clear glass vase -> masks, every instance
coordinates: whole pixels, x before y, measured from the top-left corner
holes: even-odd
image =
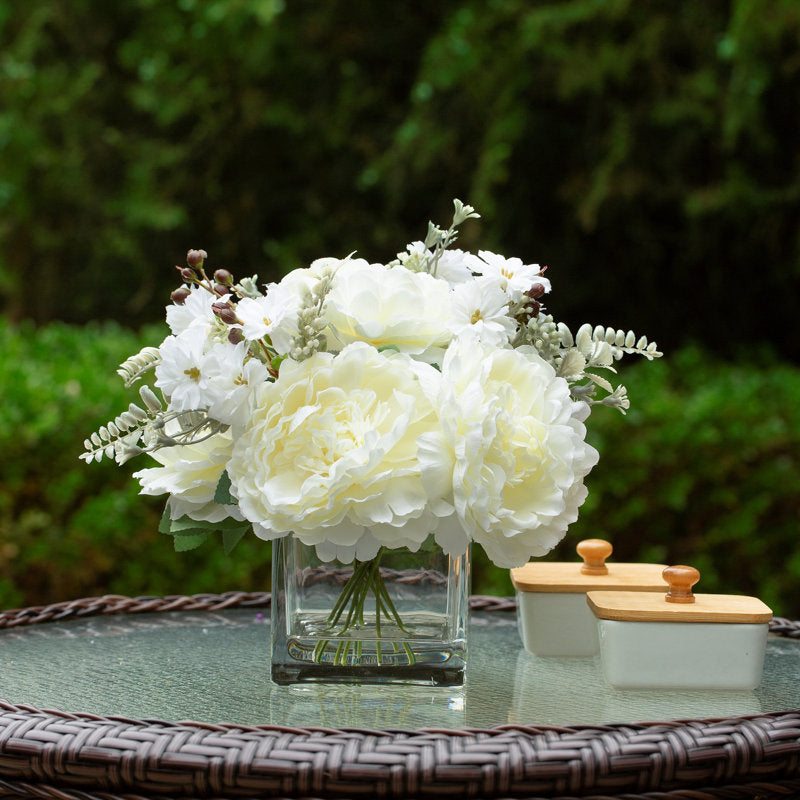
[[[273,541],[272,586],[272,639],[271,678],[277,684],[316,683],[405,683],[454,687],[464,683],[469,592],[469,552],[457,558],[446,556],[431,535],[416,553],[405,548],[380,550],[375,559],[348,563],[320,561],[313,546],[304,545],[292,535]]]

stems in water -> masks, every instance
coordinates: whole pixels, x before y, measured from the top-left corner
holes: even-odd
[[[404,634],[411,634],[403,622],[391,598],[380,570],[380,562],[385,550],[382,546],[373,559],[356,563],[352,574],[344,586],[328,617],[325,630],[331,635],[339,637],[351,630],[365,625],[365,605],[370,594],[374,596],[375,608],[376,659],[379,666],[385,658],[382,646],[382,622],[393,622]],[[345,665],[350,654],[357,662],[362,656],[362,642],[342,640],[338,643],[333,656],[333,664]],[[315,646],[313,658],[316,663],[322,663],[330,640],[322,639]],[[402,647],[411,665],[415,660],[414,653],[407,642],[403,642]],[[394,652],[398,653],[401,649],[396,642],[392,642]]]

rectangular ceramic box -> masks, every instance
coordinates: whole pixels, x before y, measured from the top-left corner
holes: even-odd
[[[658,622],[628,621],[597,619],[602,666],[605,678],[612,687],[620,689],[729,689],[750,690],[756,688],[761,681],[768,630],[768,623]]]
[[[584,562],[549,562],[535,561],[511,570],[511,578],[517,592],[519,633],[526,650],[536,656],[588,657],[598,653],[598,640],[596,620],[586,601],[586,592],[601,590],[649,591],[665,591],[666,585],[662,576],[664,565],[635,563],[604,563],[612,548],[608,542],[598,539],[590,539],[579,542],[576,549]]]
[[[577,657],[594,655],[598,650],[598,637],[596,619],[586,603],[586,593],[518,592],[518,619],[521,638],[526,651],[541,656],[564,656]]]

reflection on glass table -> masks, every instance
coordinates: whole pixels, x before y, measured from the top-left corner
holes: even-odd
[[[309,685],[280,687],[269,680],[269,611],[232,609],[220,612],[174,612],[89,618],[0,631],[0,699],[41,708],[138,719],[185,720],[306,727],[395,729],[485,727],[500,724],[574,725],[735,716],[800,708],[800,642],[776,637],[769,638],[762,685],[754,692],[615,691],[605,684],[596,658],[536,658],[522,650],[514,613],[478,612],[472,615],[467,681],[463,687]]]

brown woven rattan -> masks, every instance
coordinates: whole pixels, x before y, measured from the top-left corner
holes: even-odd
[[[431,797],[504,798],[624,798],[628,800],[695,800],[800,797],[800,710],[721,720],[697,720],[568,727],[504,724],[485,729],[431,730],[384,730],[303,728],[128,719],[32,708],[0,701],[0,797],[51,800],[157,800],[161,798],[360,798]],[[132,598],[108,596],[0,613],[0,629],[102,614],[134,614],[181,610],[194,611],[269,606],[267,593],[231,593],[219,595]],[[472,597],[472,609],[508,611],[516,607],[512,599]],[[771,629],[781,635],[800,636],[800,624],[777,619]]]

